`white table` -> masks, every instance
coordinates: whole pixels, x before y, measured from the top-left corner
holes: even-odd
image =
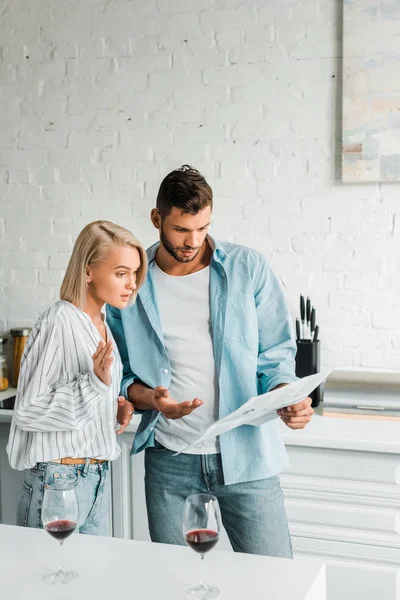
[[[326,600],[325,567],[320,561],[299,559],[292,560],[262,557],[212,550],[201,565],[200,556],[189,548],[144,542],[80,535],[74,535],[67,539],[62,549],[45,531],[4,525],[0,525],[0,597],[9,600],[47,600],[51,599],[76,600],[110,600],[127,597],[143,600],[178,600],[182,598],[187,587],[197,582],[201,577],[221,590],[221,600]],[[43,581],[44,575],[58,568],[61,556],[64,567],[79,571],[80,579],[65,586],[51,586]]]

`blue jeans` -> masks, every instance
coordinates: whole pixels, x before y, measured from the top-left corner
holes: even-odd
[[[59,489],[66,489],[75,488],[79,507],[79,518],[77,531],[80,533],[107,536],[111,535],[110,526],[110,475],[109,462],[77,465],[64,465],[57,463],[49,462],[45,463],[37,463],[35,467],[28,471],[23,484],[22,495],[17,508],[17,525],[36,528],[43,528],[41,516],[44,489],[44,485],[55,486]]]
[[[186,497],[193,493],[211,493],[217,497],[220,505],[222,521],[234,551],[255,554],[289,558],[293,558],[291,541],[280,482],[278,475],[265,479],[226,486],[224,480],[220,454],[202,455],[181,454],[176,456],[156,441],[156,446],[145,450],[145,480],[146,500],[151,541],[181,545],[185,544],[182,529],[183,510]]]

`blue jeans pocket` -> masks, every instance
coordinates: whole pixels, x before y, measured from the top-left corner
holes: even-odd
[[[44,483],[46,487],[52,487],[60,490],[61,491],[75,488],[79,484],[80,476],[79,469],[72,465],[61,465],[48,463],[45,474]]]
[[[20,526],[27,527],[28,523],[29,513],[32,500],[33,488],[25,482],[23,484],[22,494],[17,508],[17,524]]]

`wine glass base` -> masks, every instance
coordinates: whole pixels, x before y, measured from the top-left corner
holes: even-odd
[[[79,578],[79,574],[74,571],[59,571],[47,575],[43,578],[48,584],[57,585],[64,585],[76,580]]]
[[[220,590],[216,587],[201,583],[191,588],[186,592],[185,596],[185,600],[212,600],[220,597]]]

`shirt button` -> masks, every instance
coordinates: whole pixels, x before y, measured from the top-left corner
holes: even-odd
[[[156,428],[153,426],[151,428],[150,426],[150,431],[152,431]]]
[[[164,374],[168,374],[169,370],[168,372],[168,369],[164,369],[163,372]]]

